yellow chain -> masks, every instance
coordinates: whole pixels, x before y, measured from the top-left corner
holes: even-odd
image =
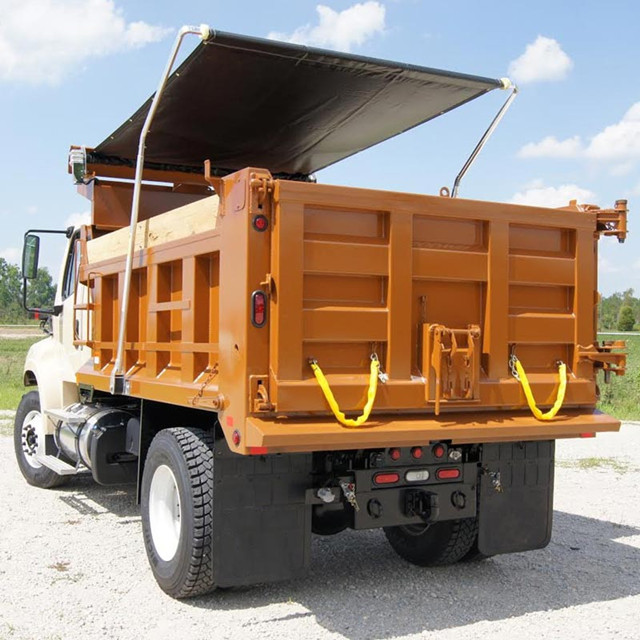
[[[329,405],[336,419],[343,425],[347,427],[359,427],[366,422],[370,415],[376,396],[380,364],[375,353],[371,358],[369,385],[366,404],[361,415],[355,419],[348,419],[340,409],[328,382],[316,360],[310,358],[309,363]]]
[[[562,406],[565,396],[567,381],[566,363],[560,362],[558,371],[559,375],[559,387],[555,403],[550,410],[544,413],[537,407],[526,373],[522,365],[516,356],[512,355],[510,361],[511,370],[515,378],[520,381],[529,407],[533,414],[538,420],[547,421],[552,420]]]

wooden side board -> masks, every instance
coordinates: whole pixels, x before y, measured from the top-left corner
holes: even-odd
[[[156,216],[137,224],[135,248],[136,251],[161,245],[168,242],[186,238],[195,234],[216,229],[219,210],[219,198],[216,194],[198,201]],[[87,259],[89,264],[98,262],[126,254],[129,243],[129,228],[127,227],[107,234],[89,241],[87,245]]]

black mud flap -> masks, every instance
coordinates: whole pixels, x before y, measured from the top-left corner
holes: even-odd
[[[483,555],[494,555],[543,548],[549,543],[552,527],[554,463],[555,441],[483,444],[481,458],[482,468],[480,481],[478,549]]]
[[[290,579],[304,575],[309,567],[311,532],[311,508],[305,501],[306,490],[311,484],[311,454],[286,454],[259,456],[242,456],[230,453],[223,439],[216,442],[214,464],[214,501],[213,566],[215,583],[222,587],[236,586]]]

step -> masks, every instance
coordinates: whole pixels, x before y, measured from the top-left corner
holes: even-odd
[[[59,475],[74,475],[79,472],[75,467],[52,455],[36,455],[35,460],[44,466],[54,471]]]
[[[46,409],[45,413],[49,416],[55,421],[62,421],[73,426],[80,426],[86,422],[86,418],[82,417],[77,414],[67,411],[63,409]]]

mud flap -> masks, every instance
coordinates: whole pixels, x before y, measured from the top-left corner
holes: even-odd
[[[555,441],[550,441],[483,444],[481,462],[482,469],[480,479],[478,549],[484,555],[494,555],[543,548],[549,543],[552,528],[554,463]]]
[[[311,508],[305,501],[306,490],[311,484],[311,454],[286,454],[259,456],[242,456],[230,453],[223,439],[216,442],[214,465],[214,498],[213,567],[216,585],[224,587],[244,585],[290,579],[304,575],[309,567],[311,532]]]

